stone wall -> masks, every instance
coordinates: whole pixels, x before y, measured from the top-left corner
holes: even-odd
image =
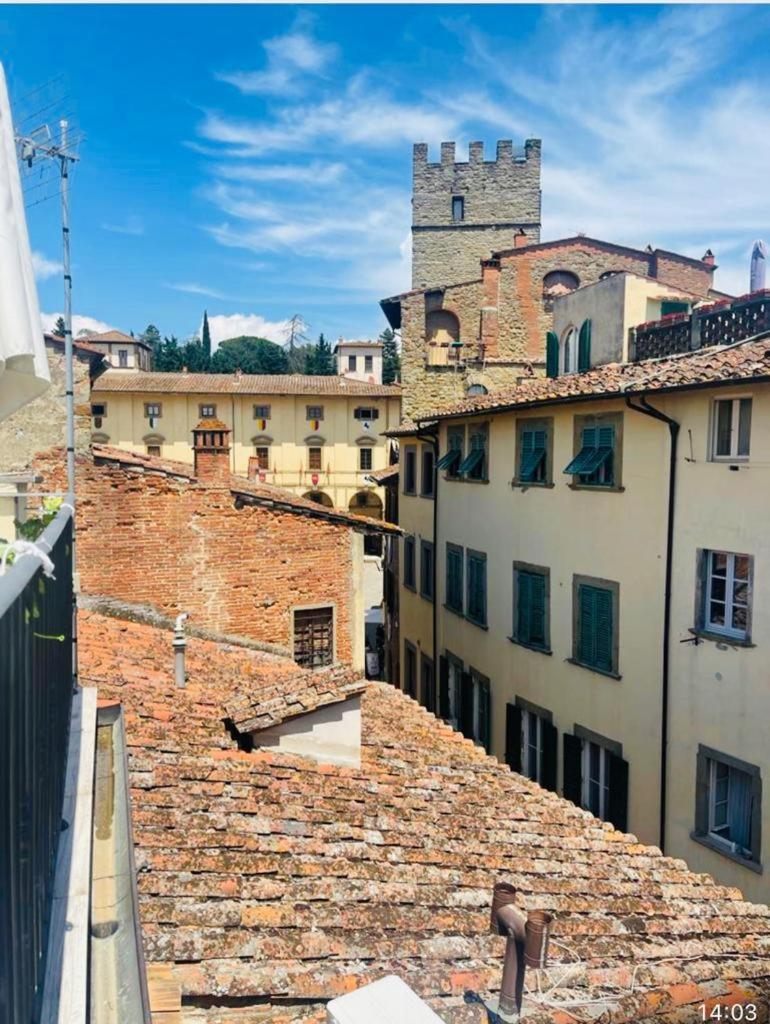
[[[428,163],[428,147],[422,143],[414,147],[413,178],[412,285],[416,288],[458,283],[478,277],[479,261],[497,250],[514,246],[516,234],[523,230],[532,241],[538,241],[540,230],[540,140],[527,140],[522,152],[515,154],[511,141],[499,141],[495,160],[485,162],[482,143],[471,143],[468,162],[455,162],[455,143],[442,143],[440,163]],[[456,195],[464,200],[464,217],[460,222],[453,220],[452,199]]]
[[[363,538],[347,526],[274,509],[248,505],[238,510],[229,487],[142,469],[136,470],[81,454],[77,461],[77,507],[78,561],[81,588],[85,593],[150,605],[171,616],[186,611],[197,626],[292,648],[294,608],[333,604],[335,611],[336,656],[341,663],[353,663],[359,659],[353,631],[364,631],[357,615],[356,597]],[[50,487],[61,486],[64,470],[61,452],[55,450],[38,459],[36,466]]]
[[[65,366],[63,344],[45,341],[51,378],[51,384],[48,390],[0,423],[0,472],[17,472],[29,468],[36,454],[65,443],[66,423],[65,388]],[[90,368],[92,357],[76,350],[74,366],[75,436],[76,450],[85,451],[89,446],[91,428],[90,411]]]

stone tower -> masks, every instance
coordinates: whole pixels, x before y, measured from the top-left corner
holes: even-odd
[[[496,250],[514,248],[516,235],[523,231],[531,243],[539,241],[541,221],[541,140],[531,139],[525,142],[523,151],[515,151],[511,140],[498,141],[495,161],[485,161],[482,142],[470,142],[468,162],[456,162],[454,142],[442,142],[440,163],[429,163],[427,144],[415,144],[413,162],[412,288],[421,288],[457,283],[480,278],[480,261]]]

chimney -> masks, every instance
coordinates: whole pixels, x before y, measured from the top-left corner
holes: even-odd
[[[500,261],[493,258],[481,261],[483,302],[481,310],[481,328],[480,332],[481,348],[481,358],[497,357],[499,353],[499,331],[498,304],[500,269]]]
[[[523,228],[519,228],[514,237],[514,248],[517,249],[528,246],[530,240]]]
[[[194,469],[195,475],[199,480],[211,483],[226,483],[230,474],[230,447],[229,436],[231,431],[224,423],[216,419],[203,419],[193,431]]]
[[[705,253],[702,258],[702,262],[710,266],[715,266],[715,258],[714,254],[711,249],[707,249]]]

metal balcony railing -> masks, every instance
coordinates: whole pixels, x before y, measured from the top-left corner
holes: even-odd
[[[54,578],[46,577],[39,559],[29,555],[19,557],[0,577],[0,1021],[30,1024],[39,1018],[45,965],[56,854],[62,827],[62,812],[73,687],[72,655],[72,518],[70,510],[62,508],[37,541],[54,563]]]

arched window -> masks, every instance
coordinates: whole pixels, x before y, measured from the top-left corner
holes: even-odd
[[[466,394],[469,396],[480,395],[484,395],[488,394],[488,390],[485,385],[478,383],[472,383],[467,387]]]
[[[460,331],[458,318],[448,310],[434,310],[426,315],[426,339],[430,344],[445,345],[450,345],[460,340]]]
[[[577,327],[569,326],[562,336],[561,373],[573,373],[577,372],[578,360],[578,342],[579,336]]]
[[[555,270],[546,274],[543,279],[543,301],[546,308],[550,309],[555,298],[569,293],[577,289],[580,285],[580,281],[577,275],[570,271],[562,270]]]

